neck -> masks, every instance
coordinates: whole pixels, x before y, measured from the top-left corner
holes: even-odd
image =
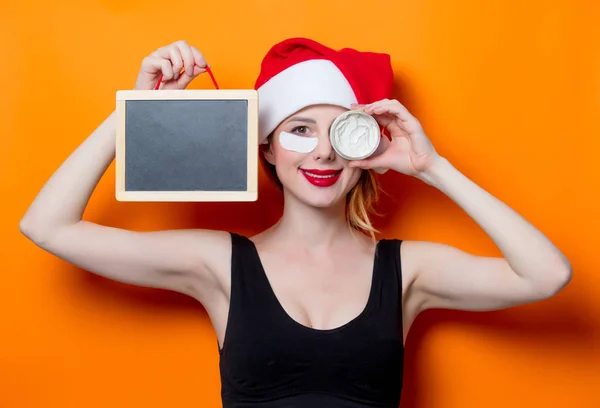
[[[284,193],[285,196],[283,214],[276,227],[276,234],[284,241],[291,240],[307,248],[313,248],[329,247],[341,238],[347,238],[351,232],[346,220],[346,203],[344,199],[334,206],[323,208],[312,207],[303,203],[291,196],[291,194]]]

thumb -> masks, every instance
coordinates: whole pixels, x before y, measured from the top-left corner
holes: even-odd
[[[387,136],[382,135],[380,141],[379,145],[373,155],[366,159],[350,161],[349,164],[350,167],[357,167],[365,169],[374,169],[381,173],[386,172],[381,169],[386,167],[380,163],[380,158],[382,154],[386,152],[389,147],[391,143]]]
[[[360,160],[354,160],[349,162],[349,167],[353,168],[372,169],[376,169],[386,167],[381,163],[380,156],[374,156],[376,157],[371,157],[366,159]]]

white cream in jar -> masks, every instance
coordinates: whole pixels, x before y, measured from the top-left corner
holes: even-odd
[[[335,119],[330,130],[330,140],[333,148],[340,156],[348,160],[361,160],[366,158],[373,154],[379,146],[380,138],[380,129],[376,120],[370,115],[364,112],[355,110],[351,110],[344,113]]]

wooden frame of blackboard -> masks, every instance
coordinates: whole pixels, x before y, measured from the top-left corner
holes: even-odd
[[[116,116],[117,120],[115,161],[116,169],[116,200],[121,201],[186,202],[215,202],[256,201],[258,193],[258,93],[254,90],[121,90],[117,92],[116,105]],[[152,101],[155,100],[243,100],[247,102],[247,177],[246,190],[242,191],[137,191],[126,190],[126,174],[126,121],[127,117],[126,106],[128,101]]]

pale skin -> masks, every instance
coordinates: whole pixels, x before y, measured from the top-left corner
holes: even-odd
[[[337,156],[329,143],[328,130],[333,120],[345,109],[333,106],[311,106],[283,121],[275,131],[270,147],[263,153],[268,161],[276,165],[278,175],[284,186],[284,215],[274,226],[251,238],[256,245],[269,280],[278,299],[291,318],[304,325],[317,329],[328,329],[341,326],[356,317],[364,308],[370,288],[375,242],[365,235],[350,231],[344,217],[345,194],[355,185],[363,169],[385,168],[419,179],[444,193],[469,215],[490,237],[502,253],[502,257],[477,256],[444,244],[419,241],[404,241],[401,247],[404,333],[405,339],[414,320],[424,310],[438,308],[478,311],[502,309],[546,299],[558,293],[571,279],[571,264],[547,237],[508,206],[474,183],[437,152],[417,119],[397,100],[385,100],[364,106],[352,106],[374,116],[391,133],[380,154],[365,161],[349,162]],[[113,112],[67,159],[45,184],[21,220],[20,227],[23,234],[41,248],[92,273],[121,282],[176,291],[197,299],[209,313],[219,344],[223,341],[229,307],[231,241],[228,232],[200,229],[139,232],[101,225],[84,220],[82,216],[94,189],[115,156],[115,116]],[[206,71],[207,63],[199,50],[180,40],[156,51],[143,60],[134,89],[153,89],[159,76],[164,75],[162,89],[185,89],[195,77]],[[281,131],[309,134],[319,138],[318,146],[310,153],[289,152],[281,148],[276,140]],[[333,187],[321,188],[309,184],[299,170],[310,169],[343,169],[341,178]]]

